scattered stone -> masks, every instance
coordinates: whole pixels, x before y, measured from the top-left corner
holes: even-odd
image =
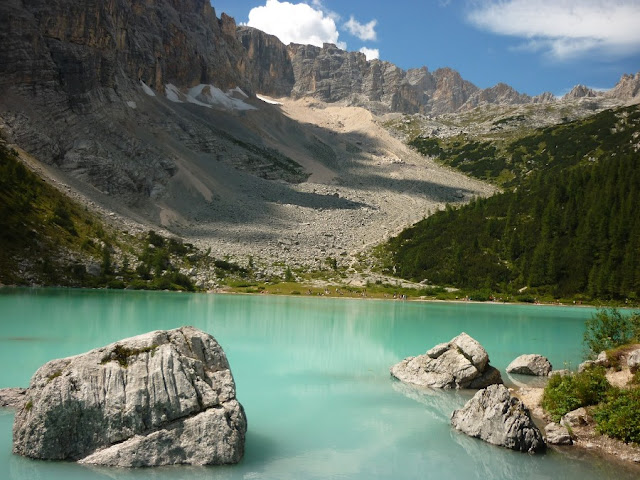
[[[390,368],[391,375],[401,381],[411,384],[436,388],[483,388],[489,385],[502,382],[500,372],[489,364],[489,358],[485,349],[474,339],[463,332],[449,342],[435,346],[424,354],[419,356],[406,358]]]
[[[542,434],[532,420],[529,411],[518,398],[511,396],[507,388],[503,385],[492,385],[484,389],[480,390],[467,402],[463,408],[454,411],[451,418],[451,423],[454,428],[470,436],[481,439],[492,444],[524,452],[535,453],[544,451],[546,447]]]
[[[569,428],[573,428],[586,425],[590,422],[590,418],[584,406],[577,409],[567,413],[562,418],[559,425]]]
[[[26,394],[24,407],[16,413],[13,432],[13,452],[31,458],[55,460],[73,460],[99,465],[138,467],[179,464],[207,465],[237,463],[242,459],[247,424],[243,408],[236,398],[235,385],[225,353],[212,336],[192,327],[182,327],[174,330],[153,332],[130,338],[75,356],[48,362],[35,373]]]
[[[601,351],[594,362],[594,364],[599,366],[610,367],[610,362],[608,357],[605,351]]]
[[[545,430],[546,442],[553,445],[572,445],[573,441],[570,434],[568,429],[564,426],[557,423],[550,423],[545,426]]]
[[[570,370],[568,369],[560,369],[558,370],[552,370],[549,374],[550,377],[556,375],[565,376],[570,375]]]
[[[631,372],[634,373],[640,368],[640,349],[636,349],[629,354],[627,358],[627,364]]]
[[[509,364],[506,370],[509,373],[538,376],[547,376],[552,369],[552,365],[547,358],[537,354],[526,354],[518,357]]]
[[[20,388],[5,388],[0,390],[0,407],[18,408],[22,406],[24,402],[26,391],[26,389]]]
[[[591,360],[587,360],[587,361],[581,363],[578,367],[578,373],[581,373],[587,369],[592,367],[595,366],[595,362]]]

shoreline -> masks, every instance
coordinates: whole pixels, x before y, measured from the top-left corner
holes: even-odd
[[[314,298],[356,300],[370,300],[398,302],[441,303],[487,305],[497,306],[502,305],[541,307],[583,308],[588,309],[611,308],[626,310],[637,310],[640,305],[629,306],[619,305],[601,305],[584,303],[578,304],[535,302],[484,301],[474,300],[446,299],[411,297],[403,298],[388,298],[376,296],[321,294],[305,294],[277,293],[265,291],[257,292],[251,292],[233,291],[225,289],[215,289],[191,292],[174,290],[135,289],[127,288],[121,289],[50,285],[5,285],[0,282],[0,291],[12,289],[20,290],[35,289],[81,290],[92,291],[108,291],[112,292],[125,291],[170,293],[185,294],[228,295],[285,297],[300,298]],[[299,284],[308,288],[308,285]]]

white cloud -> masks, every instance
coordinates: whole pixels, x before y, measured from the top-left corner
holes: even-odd
[[[314,0],[313,4],[317,9],[307,4],[302,3],[294,4],[287,2],[281,2],[277,0],[267,0],[265,6],[255,7],[249,13],[249,20],[246,25],[259,29],[276,36],[285,44],[294,43],[317,45],[321,47],[325,43],[335,43],[339,48],[346,49],[346,43],[338,41],[339,34],[333,14],[324,12],[320,1]]]
[[[362,47],[359,51],[362,53],[364,53],[367,59],[368,60],[379,59],[379,49],[371,49],[366,47]]]
[[[479,28],[498,34],[522,38],[526,41],[515,49],[546,52],[558,60],[565,60],[589,54],[602,56],[603,58],[618,57],[640,52],[640,0],[490,0],[476,3],[467,16],[468,20]]]
[[[353,35],[364,41],[376,40],[377,35],[375,29],[377,22],[375,19],[366,24],[362,24],[356,20],[352,15],[349,20],[344,24],[344,28],[345,28]]]

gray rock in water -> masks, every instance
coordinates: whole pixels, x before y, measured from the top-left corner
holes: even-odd
[[[511,396],[507,388],[503,385],[492,385],[479,391],[467,403],[463,408],[454,411],[451,418],[451,423],[454,428],[470,436],[481,439],[492,444],[524,452],[535,453],[544,451],[546,447],[542,434],[532,420],[528,410],[519,399]]]
[[[415,385],[436,388],[482,388],[495,383],[502,383],[500,372],[489,364],[489,358],[484,348],[474,339],[463,332],[448,343],[440,344],[432,348],[424,354],[416,357],[409,357],[391,367],[390,371],[392,376],[404,382]]]
[[[573,443],[570,433],[566,427],[556,423],[550,423],[545,426],[546,443],[554,445],[572,445]]]
[[[627,358],[627,365],[633,374],[637,371],[640,366],[640,349],[636,349],[629,354]]]
[[[547,376],[552,369],[552,365],[547,358],[537,354],[526,354],[518,357],[511,362],[507,367],[506,371],[509,373],[538,376]]]
[[[17,408],[22,406],[24,402],[26,391],[26,389],[22,388],[5,388],[0,390],[0,407],[4,407]]]
[[[184,327],[174,330],[153,332],[123,340],[80,355],[48,362],[35,373],[27,392],[24,407],[16,413],[13,432],[13,453],[34,458],[56,460],[77,460],[91,464],[135,467],[180,464],[208,465],[238,463],[243,456],[246,427],[246,419],[243,408],[236,399],[235,385],[224,351],[212,336],[192,327]]]

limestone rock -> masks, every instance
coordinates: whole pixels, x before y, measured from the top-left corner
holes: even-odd
[[[392,376],[404,382],[415,385],[437,388],[482,388],[495,383],[502,383],[499,371],[490,365],[487,353],[477,341],[465,333],[462,333],[449,342],[435,346],[424,354],[416,357],[409,357],[391,367],[390,371]]]
[[[454,428],[470,436],[481,439],[492,444],[524,452],[535,453],[544,451],[546,447],[542,434],[531,419],[529,412],[519,399],[511,396],[507,388],[503,385],[492,385],[479,391],[467,403],[463,408],[454,411],[451,417],[451,423]]]
[[[610,367],[610,362],[608,357],[606,351],[601,351],[603,352],[600,352],[595,361],[594,360],[595,365],[606,367]]]
[[[5,407],[18,408],[22,406],[24,402],[26,391],[26,389],[22,388],[5,388],[0,390],[0,407]]]
[[[586,409],[582,407],[567,413],[562,418],[559,425],[569,428],[569,427],[573,428],[575,427],[587,425],[589,423],[590,419]]]
[[[633,350],[635,351],[630,352],[627,358],[627,364],[632,373],[636,372],[640,366],[640,349]]]
[[[635,74],[624,74],[614,88],[604,94],[609,97],[626,100],[630,100],[640,96],[640,71]]]
[[[597,96],[597,94],[594,90],[583,85],[577,85],[562,98],[567,99],[575,99],[589,97],[587,98],[592,98]]]
[[[572,445],[573,443],[571,436],[568,429],[564,426],[557,423],[550,423],[545,426],[545,430],[546,442],[553,445]]]
[[[591,367],[595,366],[595,362],[591,360],[586,360],[588,361],[583,362],[578,365],[578,373],[580,373],[584,371],[589,368],[593,368]]]
[[[235,397],[235,384],[224,352],[212,336],[192,327],[183,327],[175,330],[153,332],[130,338],[72,357],[54,360],[44,365],[34,374],[27,392],[24,407],[16,414],[13,432],[13,453],[34,458],[56,460],[81,460],[86,463],[132,467],[178,464],[220,464],[237,463],[243,457],[246,426],[246,418],[242,407]]]
[[[552,365],[547,358],[537,354],[526,354],[520,356],[515,359],[507,366],[506,371],[509,373],[538,376],[547,376],[552,369]]]

